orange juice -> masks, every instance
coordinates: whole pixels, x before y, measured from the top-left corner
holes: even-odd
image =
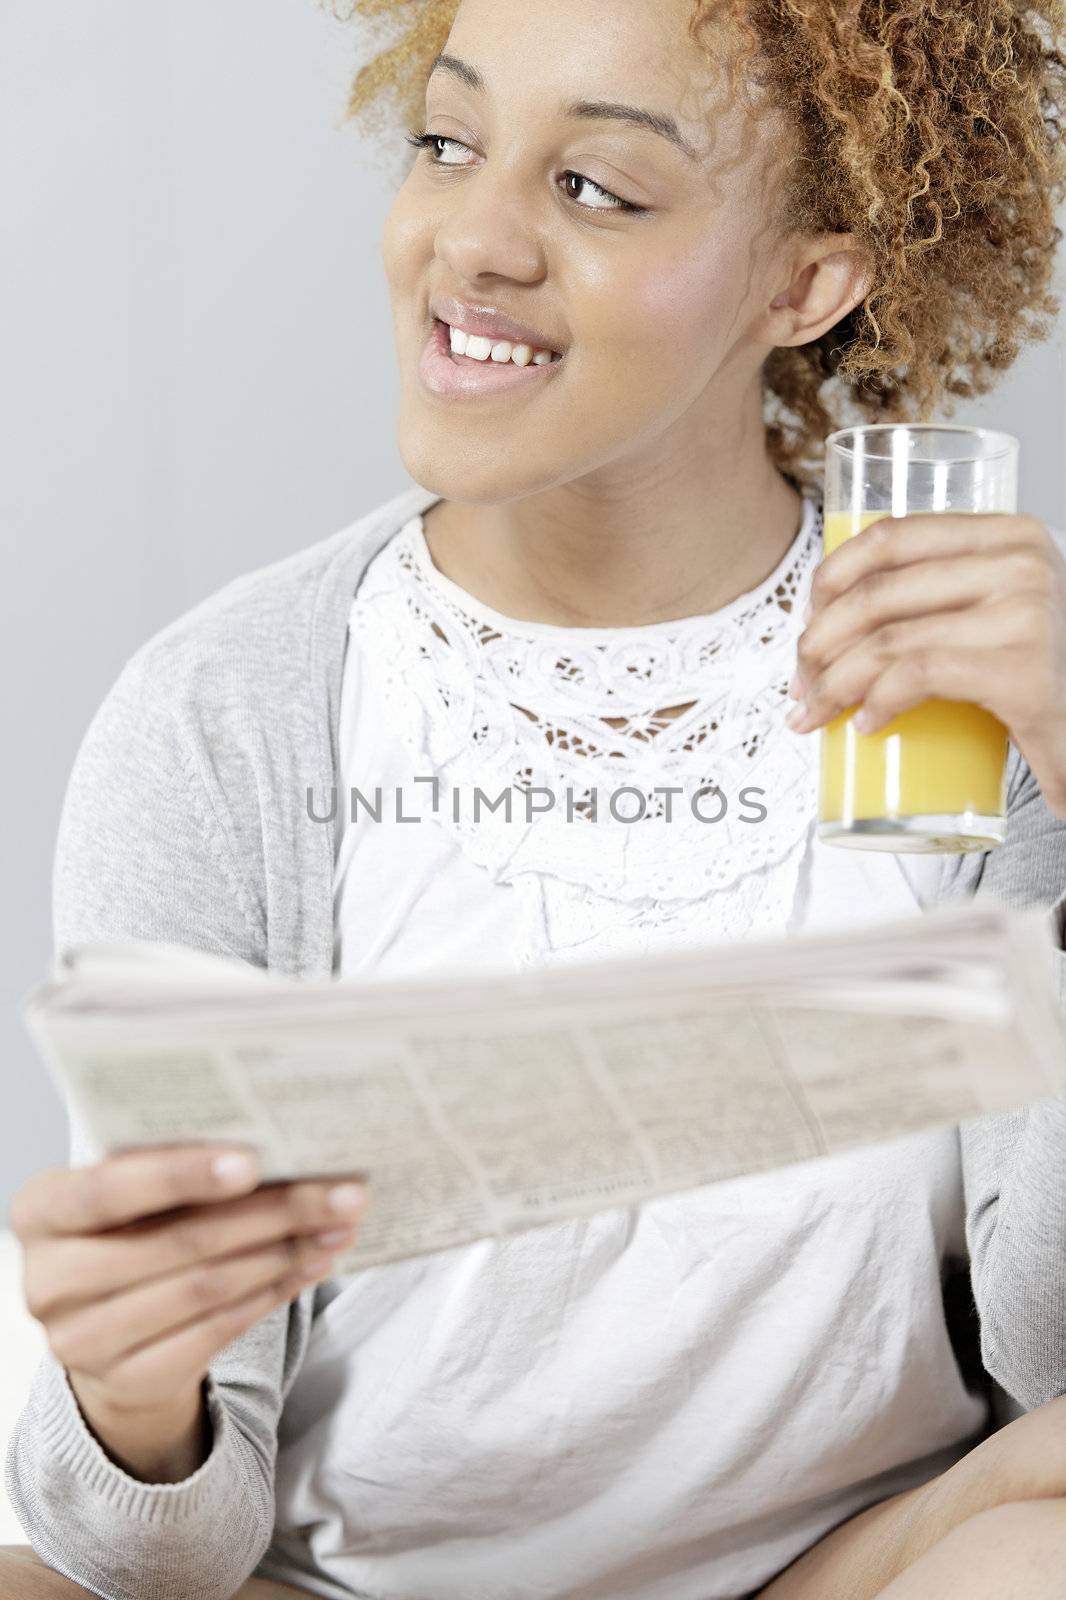
[[[967,702],[931,699],[901,713],[870,735],[856,732],[850,720],[859,706],[851,706],[822,728],[819,822],[847,823],[854,820],[961,817],[968,812],[977,817],[1004,817],[1006,812],[1007,728],[988,710]],[[824,551],[827,556],[842,542],[886,514],[872,510],[855,519],[850,513],[832,513],[825,516]]]

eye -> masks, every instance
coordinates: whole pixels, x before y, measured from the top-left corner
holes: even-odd
[[[582,206],[581,209],[600,210],[617,210],[642,214],[648,209],[622,199],[577,172],[567,171],[561,176],[564,183],[573,180],[593,191],[608,203],[604,205]],[[429,150],[431,166],[461,166],[461,162],[440,160],[437,147],[452,146],[460,150],[469,148],[459,141],[445,136],[411,130],[406,136],[407,142],[419,150],[424,149]],[[568,198],[577,199],[571,191]]]

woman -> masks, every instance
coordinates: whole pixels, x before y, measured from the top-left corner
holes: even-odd
[[[824,0],[724,7],[686,1],[464,0],[419,6],[409,29],[357,79],[353,111],[392,81],[424,93],[414,162],[391,211],[383,239],[402,377],[401,449],[416,485],[327,540],[236,582],[150,640],[122,672],[85,737],[66,798],[56,860],[55,942],[125,936],[170,939],[308,976],[502,968],[867,919],[974,892],[1063,907],[1066,860],[1066,569],[1049,529],[1029,516],[910,518],[885,539],[875,526],[819,566],[818,452],[849,386],[864,417],[901,420],[987,386],[1014,355],[1029,311],[1056,309],[1046,287],[1066,166],[1051,94],[1065,83],[1061,5],[843,6]],[[1057,1097],[1031,1109],[337,1278],[329,1264],[359,1228],[360,1185],[256,1187],[238,1151],[151,1151],[91,1163],[75,1123],[72,1169],[38,1175],[17,1199],[28,1301],[50,1341],[9,1455],[9,1488],[34,1549],[5,1556],[20,1596],[323,1596],[840,1600],[1050,1595],[1066,1549],[1065,1102]],[[989,856],[862,857],[813,838],[814,726],[861,700],[877,723],[933,694],[981,701],[1011,727],[1010,837]],[[711,770],[727,797],[758,773],[768,815],[743,845],[654,810],[634,828],[593,830],[583,812],[595,784],[696,788]],[[430,776],[454,786],[548,779],[579,791],[573,821],[474,827],[427,800]],[[1026,1413],[990,1434],[988,1397],[964,1378],[940,1293],[950,1260],[969,1255],[986,1368]],[[421,798],[423,827],[376,826],[322,796],[382,784]],[[791,672],[808,712],[785,723]]]

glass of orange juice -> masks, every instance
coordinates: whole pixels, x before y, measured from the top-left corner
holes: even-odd
[[[1007,727],[983,707],[959,700],[927,699],[866,736],[854,729],[852,719],[859,706],[850,707],[821,729],[818,836],[827,842],[848,847],[899,852],[987,851],[1003,842],[1006,832]],[[1015,436],[984,428],[938,424],[886,424],[843,429],[827,436],[823,511],[825,555],[878,519],[924,513],[1016,513],[1019,445]]]

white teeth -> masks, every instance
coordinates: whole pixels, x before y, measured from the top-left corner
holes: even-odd
[[[525,343],[513,344],[508,341],[495,341],[483,336],[469,335],[459,328],[449,327],[450,346],[452,351],[480,361],[491,360],[499,364],[513,363],[523,368],[531,363],[539,365],[548,364],[553,360],[552,352],[547,350],[537,350]]]

